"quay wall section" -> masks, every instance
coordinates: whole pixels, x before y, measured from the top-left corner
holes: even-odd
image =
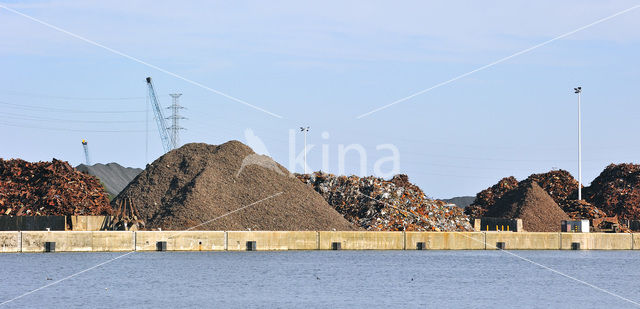
[[[54,252],[108,252],[141,251],[244,251],[248,249],[262,251],[301,250],[416,250],[420,248],[424,250],[495,250],[500,246],[506,250],[640,250],[640,233],[545,233],[523,232],[385,232],[356,231],[0,231],[0,253],[46,252],[47,242],[54,242]]]

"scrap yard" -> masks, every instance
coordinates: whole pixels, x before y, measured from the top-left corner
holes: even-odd
[[[108,308],[126,306],[151,308],[640,308],[640,146],[636,145],[640,111],[640,0],[636,1],[238,1],[139,1],[18,0],[0,2],[0,185],[0,308]]]
[[[474,232],[474,220],[485,218],[522,220],[525,232],[561,232],[561,222],[569,220],[589,220],[592,231],[631,232],[638,227],[638,190],[640,183],[640,167],[632,164],[609,165],[585,190],[585,200],[577,200],[577,182],[568,171],[558,170],[532,175],[521,181],[509,176],[500,180],[497,184],[478,193],[473,203],[465,209],[428,197],[421,188],[410,182],[408,176],[400,174],[387,180],[375,177],[341,176],[319,172],[308,174],[293,174],[269,157],[255,154],[251,148],[238,141],[232,141],[219,145],[191,143],[170,151],[153,162],[140,172],[129,173],[129,182],[110,202],[105,183],[97,177],[73,168],[66,162],[58,160],[31,163],[18,159],[0,160],[0,209],[6,230],[19,229],[24,231],[44,229],[42,224],[18,225],[21,217],[42,217],[49,221],[54,217],[64,217],[65,225],[49,226],[48,230],[177,231],[333,231],[376,232]],[[124,169],[118,164],[101,165],[101,173],[107,175],[115,173],[104,169],[108,166],[118,173]],[[113,180],[105,176],[105,182]]]

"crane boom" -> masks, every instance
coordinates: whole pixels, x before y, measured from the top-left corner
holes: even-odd
[[[174,143],[168,133],[167,126],[165,122],[165,118],[162,113],[162,110],[158,101],[152,82],[151,77],[147,77],[146,80],[148,88],[148,93],[153,109],[158,128],[159,133],[165,153],[171,150]]]
[[[85,156],[86,164],[87,165],[91,165],[90,160],[89,154],[87,141],[83,139],[82,142],[83,147]]]

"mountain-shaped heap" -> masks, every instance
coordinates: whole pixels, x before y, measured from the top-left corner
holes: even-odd
[[[191,143],[169,152],[156,160],[134,179],[114,200],[114,204],[129,198],[137,209],[147,229],[184,230],[188,229],[199,230],[351,230],[355,228],[337,212],[316,192],[296,179],[283,167],[268,157],[255,154],[249,147],[238,141],[230,141],[221,145],[210,145],[202,143]]]
[[[523,222],[523,227],[525,231],[536,232],[560,232],[561,220],[569,220],[569,216],[557,205],[550,195],[545,192],[535,181],[529,180],[521,181],[518,187],[506,193],[484,214],[488,217],[505,218],[520,218]]]

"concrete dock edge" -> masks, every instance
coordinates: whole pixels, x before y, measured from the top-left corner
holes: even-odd
[[[56,242],[56,252],[84,252],[157,251],[159,242],[166,242],[166,251],[245,251],[248,242],[255,242],[257,250],[269,251],[288,250],[331,250],[335,243],[343,250],[416,250],[419,244],[423,250],[495,250],[497,243],[504,244],[506,250],[571,250],[574,243],[579,244],[580,250],[640,250],[640,233],[545,233],[523,232],[423,232],[335,231],[139,231],[135,232],[115,231],[9,231],[0,233],[0,252],[45,252],[45,242]]]

